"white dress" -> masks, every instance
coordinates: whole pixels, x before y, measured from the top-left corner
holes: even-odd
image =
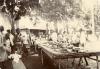
[[[4,36],[1,32],[0,35],[0,62],[5,62],[3,61],[7,60],[7,56],[8,56],[3,44],[4,44]]]
[[[21,56],[15,53],[16,54],[12,54],[8,57],[13,59],[12,63],[13,67],[13,69],[26,69],[25,65],[24,64],[20,58],[21,58]]]

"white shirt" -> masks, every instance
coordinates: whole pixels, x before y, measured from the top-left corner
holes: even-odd
[[[14,37],[11,33],[10,35],[10,40],[12,47],[14,45],[13,41],[14,39]]]
[[[6,46],[9,47],[10,47],[10,40],[8,40],[10,39],[6,40]]]
[[[4,37],[3,33],[0,32],[0,46],[3,46],[4,41]]]
[[[23,38],[23,43],[25,44],[29,44],[28,41],[28,35],[24,35]]]
[[[57,42],[57,33],[55,32],[51,34],[51,37],[53,41]]]
[[[86,43],[86,33],[85,32],[81,32],[80,39],[80,43]]]

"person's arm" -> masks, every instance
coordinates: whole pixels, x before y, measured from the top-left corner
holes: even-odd
[[[13,57],[12,58],[13,54],[12,54],[7,57],[10,59],[14,58]]]
[[[10,36],[10,42],[12,46],[14,45],[14,41],[12,40],[14,40],[14,36],[12,36],[14,35]]]
[[[22,56],[18,54],[18,57],[21,58]]]
[[[2,36],[2,41],[4,42],[2,42],[4,46],[6,46],[6,42],[5,35]]]

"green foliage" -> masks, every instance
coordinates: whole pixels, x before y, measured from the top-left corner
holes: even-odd
[[[41,12],[44,17],[45,18],[51,21],[58,21],[63,19],[72,18],[75,14],[75,16],[80,17],[79,12],[80,14],[81,9],[80,8],[80,1],[79,3],[75,3],[75,0],[44,0],[44,3],[42,5],[42,11]]]
[[[38,0],[18,0],[21,2],[15,2],[15,0],[2,0],[3,2],[2,12],[6,12],[4,13],[10,14],[11,18],[13,18],[15,20],[19,20],[21,17],[22,16],[26,15],[28,13],[30,13],[26,11],[29,11],[29,7],[32,8],[36,6],[39,6]],[[17,10],[16,8],[17,6]]]

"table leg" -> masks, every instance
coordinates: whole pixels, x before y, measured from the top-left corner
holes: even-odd
[[[39,46],[35,45],[35,52],[37,52],[37,47]]]
[[[73,66],[74,66],[75,58],[73,58],[72,65]]]
[[[67,63],[66,67],[68,68],[68,57],[67,59]]]
[[[41,61],[43,65],[44,63],[44,59],[42,49],[41,51]]]
[[[82,57],[80,57],[78,66],[80,66],[82,59]]]
[[[85,62],[86,62],[86,66],[88,66],[89,65],[87,60],[85,56],[84,58]]]
[[[99,65],[98,56],[96,56],[97,62],[96,60],[97,64],[97,69],[99,69]]]
[[[61,69],[60,58],[58,64],[59,62],[59,69]]]

